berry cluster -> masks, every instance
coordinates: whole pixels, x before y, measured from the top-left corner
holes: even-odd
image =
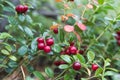
[[[49,39],[44,40],[44,38],[39,38],[37,39],[38,45],[38,49],[40,50],[44,50],[45,53],[49,53],[51,51],[51,47],[54,43],[54,40],[51,38],[47,38]]]
[[[115,37],[117,41],[117,43],[120,47],[120,31],[117,31],[116,35],[117,34]]]
[[[18,7],[17,5],[15,9],[17,13],[26,13],[28,9],[28,6],[26,5],[18,5]]]

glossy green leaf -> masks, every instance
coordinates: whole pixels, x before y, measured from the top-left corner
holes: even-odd
[[[0,51],[5,55],[10,55],[10,54],[7,50],[4,49]]]
[[[56,44],[53,46],[53,50],[57,53],[60,53],[61,49],[60,45]]]
[[[4,32],[2,33],[0,33],[0,39],[11,38],[13,37],[8,33]]]
[[[52,78],[53,76],[54,78],[54,73],[52,69],[48,67],[46,69],[45,67],[45,72],[48,76]]]
[[[104,2],[104,0],[98,0],[99,5],[100,4],[103,4]]]
[[[27,27],[24,28],[26,34],[31,37],[33,37],[33,33],[31,29]]]
[[[65,62],[70,63],[72,62],[70,58],[70,56],[66,55],[61,55],[61,57]]]
[[[25,19],[25,16],[23,15],[19,15],[19,19],[22,23]]]
[[[69,67],[67,64],[63,64],[59,66],[59,69],[65,69]]]
[[[91,51],[88,51],[87,54],[88,61],[93,61],[95,57],[95,53]]]
[[[9,56],[10,59],[14,61],[17,61],[17,58],[16,57],[11,55],[12,56]]]
[[[25,55],[27,53],[28,49],[26,46],[23,46],[18,49],[18,54],[21,56]]]
[[[46,80],[44,76],[38,71],[34,71],[33,74],[40,80]]]
[[[76,20],[71,17],[70,16],[66,22],[66,23],[70,25],[74,25],[76,21],[74,21]]]
[[[98,68],[95,73],[95,76],[98,76],[102,73],[103,69],[102,68]]]
[[[84,57],[82,56],[84,55],[78,54],[76,55],[80,62],[82,63],[86,63],[86,61]]]

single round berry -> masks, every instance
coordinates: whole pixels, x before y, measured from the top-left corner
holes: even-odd
[[[120,36],[120,31],[117,31],[116,34]]]
[[[44,52],[47,53],[49,53],[51,50],[50,46],[45,46],[44,48]]]
[[[84,50],[79,50],[78,53],[83,54],[84,52]]]
[[[70,55],[71,54],[69,49],[68,48],[65,52],[66,55]]]
[[[74,41],[70,42],[70,46],[74,46],[74,42],[72,42]]]
[[[92,64],[92,70],[95,71],[99,68],[97,64]]]
[[[82,65],[78,62],[74,62],[72,66],[74,70],[80,70],[81,66]]]
[[[56,34],[58,34],[58,28],[56,28],[52,31]]]
[[[28,6],[26,5],[24,5],[24,10],[23,10],[25,14],[27,12],[28,8]]]
[[[49,46],[53,45],[54,44],[54,40],[51,38],[50,38],[46,40],[46,44]]]
[[[17,13],[23,13],[24,11],[24,6],[22,5],[18,5],[17,7],[16,5],[15,11],[16,9]]]
[[[59,61],[55,61],[54,64],[56,66],[58,66],[62,63]]]
[[[120,40],[117,40],[117,43],[120,47]]]
[[[45,44],[43,43],[39,43],[38,45],[38,49],[41,50],[43,50],[45,46]]]
[[[71,54],[77,54],[77,48],[74,46],[70,46],[69,50]]]
[[[44,43],[44,39],[42,38],[38,38],[37,41],[39,43]]]

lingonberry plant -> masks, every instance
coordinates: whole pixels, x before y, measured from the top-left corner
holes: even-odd
[[[33,77],[29,76],[31,75],[35,76],[39,80],[117,80],[114,75],[119,75],[120,69],[120,27],[119,29],[120,17],[119,7],[120,1],[118,0],[62,0],[34,0],[28,1],[20,0],[20,4],[14,5],[10,0],[0,0],[0,16],[2,21],[4,18],[7,23],[5,26],[6,31],[0,32],[0,74],[5,72],[4,79],[7,80],[11,80],[20,77],[19,74],[22,74],[22,80],[32,80]],[[58,10],[56,20],[52,19],[48,19],[49,16],[46,12],[47,18],[40,15],[39,7],[44,3],[46,7],[45,3],[49,2],[54,4]],[[37,66],[38,62],[43,62],[46,66],[40,66],[41,70],[35,68],[35,63]],[[39,61],[38,58],[41,59],[41,57],[47,57]],[[0,21],[0,26],[2,24]]]

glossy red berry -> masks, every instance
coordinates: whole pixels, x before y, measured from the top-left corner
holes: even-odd
[[[81,66],[82,65],[78,62],[74,62],[72,66],[74,70],[80,70]]]
[[[95,71],[99,68],[97,64],[92,64],[92,70]]]
[[[38,38],[37,41],[39,43],[44,43],[44,38]]]
[[[28,8],[28,6],[26,5],[24,5],[24,11],[23,9],[24,13],[27,12]]]
[[[70,55],[71,54],[69,49],[68,48],[65,52],[66,55]]]
[[[70,46],[74,46],[74,42],[70,42]]]
[[[74,46],[70,46],[69,50],[71,54],[77,54],[77,48]]]
[[[56,28],[52,31],[56,34],[58,34],[58,28]]]
[[[47,53],[49,53],[51,50],[50,46],[45,46],[44,48],[44,52]]]
[[[46,44],[49,46],[53,45],[54,44],[54,40],[51,38],[50,38],[46,40]]]
[[[45,46],[45,44],[43,43],[39,43],[38,45],[38,49],[41,50],[43,50]]]
[[[18,5],[18,7],[17,5],[15,9],[17,11],[15,12],[22,13],[24,12],[24,6],[22,5]]]

